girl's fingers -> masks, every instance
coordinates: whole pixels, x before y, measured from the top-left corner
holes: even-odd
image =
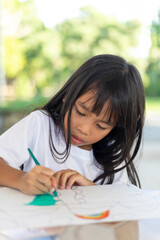
[[[59,181],[60,189],[64,189],[66,187],[66,183],[67,183],[69,178],[77,173],[73,171],[67,171],[62,174],[61,175],[59,179]]]
[[[55,176],[54,178],[53,176],[51,181],[52,189],[50,190],[54,191],[52,190],[57,189],[57,184]]]
[[[68,170],[63,170],[59,171],[56,173],[54,175],[56,181],[57,187],[61,188],[59,189],[64,189],[68,178],[72,175],[76,173],[77,173],[77,172],[73,170],[67,169]]]
[[[85,182],[87,182],[87,178],[86,181],[82,178],[84,177],[78,173],[73,175],[68,179],[66,186],[67,189],[70,189],[73,185],[74,183],[78,183],[80,185],[86,185]]]
[[[48,188],[48,190],[51,190],[52,188],[52,178],[49,177],[45,175],[41,174],[37,174],[36,176],[36,180]]]
[[[47,172],[42,170],[44,170],[44,168],[36,168],[36,167],[31,170],[31,171],[27,173],[27,172],[22,175],[22,180],[20,186],[20,190],[25,193],[30,195],[37,194],[41,194],[49,192],[52,188],[52,182],[53,170],[49,171],[51,174],[51,176],[50,176],[46,174],[43,174]],[[48,173],[48,170],[47,171]]]
[[[56,182],[56,186],[60,188],[60,189],[64,189],[66,188],[68,189],[72,187],[73,185],[73,184],[77,183],[77,185],[83,186],[92,185],[96,185],[93,182],[86,178],[82,175],[76,171],[69,169],[65,170],[62,170],[55,173],[54,176]]]
[[[54,175],[54,171],[53,171],[49,168],[44,167],[42,166],[36,165],[31,171],[35,173],[40,173],[48,176],[51,177]]]
[[[28,177],[31,179],[32,179],[34,186],[38,188],[38,189],[44,193],[44,192],[48,192],[53,188],[52,185],[52,178],[54,173],[51,169],[44,167],[40,166],[36,166],[28,173]]]
[[[50,176],[47,174],[43,174],[47,172],[45,172],[43,167],[37,167],[33,168],[30,172],[26,173],[23,174],[20,188],[22,192],[23,192],[30,195],[37,194],[42,194],[50,192],[55,190],[58,186],[62,189],[67,188],[71,188],[75,183],[78,185],[82,186],[91,185],[95,185],[94,183],[79,173],[75,171],[70,169],[64,170],[57,172],[53,175],[53,171],[48,171],[52,174]]]
[[[30,195],[34,195],[48,193],[48,188],[46,186],[35,180],[36,181],[32,181],[32,184],[31,184],[27,186],[27,190],[23,191],[23,192],[28,194]]]
[[[80,174],[78,173],[73,175],[68,179],[67,185],[66,183],[66,188],[68,189],[72,187],[75,183],[80,186],[92,186],[96,184],[83,176]]]
[[[51,186],[50,188],[41,182],[37,179],[36,180],[33,184],[34,188],[35,187],[44,193],[46,193],[51,192],[49,191],[53,188]]]
[[[64,170],[60,171],[59,171],[54,174],[55,181],[58,189],[59,186],[59,180],[61,175],[63,171]]]
[[[63,175],[66,170],[63,170],[56,172],[54,175],[55,180],[57,187],[61,188],[60,187],[60,180],[62,173]]]
[[[33,186],[32,189],[32,195],[41,195],[45,193],[47,193],[43,191],[35,186]]]

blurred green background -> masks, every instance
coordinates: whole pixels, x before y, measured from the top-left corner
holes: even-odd
[[[52,27],[46,27],[38,15],[36,6],[34,0],[5,0],[1,6],[2,17],[9,22],[1,39],[1,63],[0,94],[0,134],[18,120],[24,116],[36,106],[42,106],[57,91],[76,69],[86,60],[94,55],[99,54],[107,53],[120,55],[137,66],[141,74],[145,88],[146,95],[147,109],[151,110],[160,111],[160,10],[157,8],[157,18],[150,24],[150,31],[151,45],[148,57],[136,57],[132,54],[138,45],[139,41],[139,36],[143,26],[139,20],[129,20],[125,22],[120,22],[115,18],[104,14],[94,7],[90,6],[81,8],[79,16],[64,20]]]

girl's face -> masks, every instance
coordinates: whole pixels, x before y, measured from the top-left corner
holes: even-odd
[[[107,123],[109,118],[108,113],[104,115],[108,106],[109,102],[106,102],[101,112],[98,116],[90,111],[93,103],[94,92],[88,92],[83,95],[77,99],[72,109],[71,116],[71,144],[87,150],[91,150],[93,144],[99,141],[105,137],[112,130],[115,125],[114,121],[110,124]],[[68,110],[64,118],[64,126],[65,136],[67,136],[67,128]]]

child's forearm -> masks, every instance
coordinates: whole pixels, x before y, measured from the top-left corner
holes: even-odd
[[[0,159],[0,186],[4,186],[14,188],[19,190],[26,194],[33,195],[38,194],[42,194],[48,192],[50,192],[53,188],[52,184],[52,180],[54,175],[54,173],[51,169],[41,166],[37,165],[28,172],[23,172],[25,171],[18,170],[8,165],[5,162],[1,157]]]
[[[24,172],[20,170],[18,170],[10,166],[6,163],[4,161],[1,157],[0,160],[0,186],[4,186],[13,188],[18,189],[20,190],[20,186],[21,180],[22,177],[25,172]]]

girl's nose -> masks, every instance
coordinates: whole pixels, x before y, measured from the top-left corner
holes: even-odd
[[[78,126],[78,130],[79,130],[81,134],[88,136],[91,134],[91,125],[88,121],[88,123],[83,123],[82,125]]]

